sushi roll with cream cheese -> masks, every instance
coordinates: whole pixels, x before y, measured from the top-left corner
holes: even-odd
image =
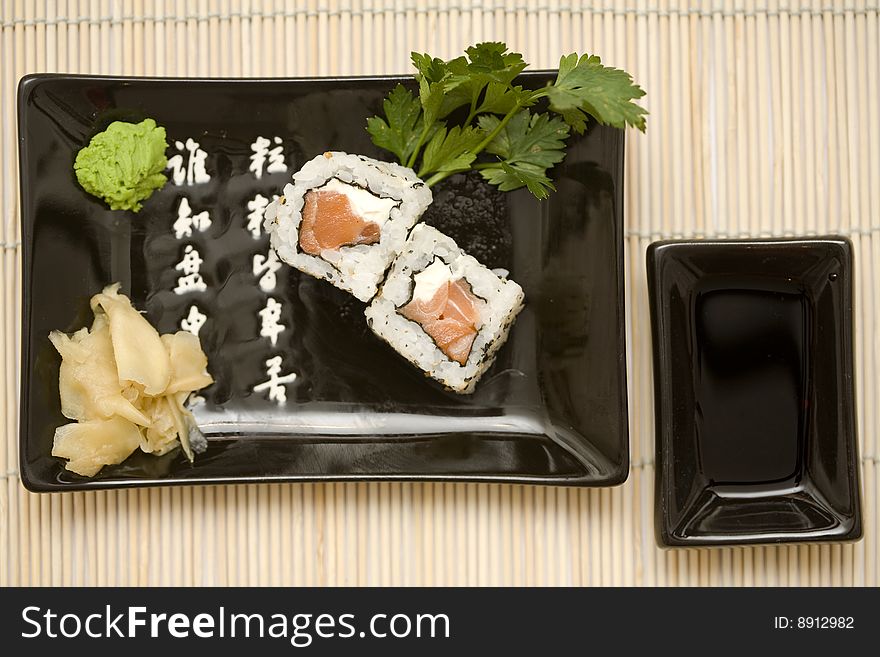
[[[411,170],[399,165],[341,152],[328,152],[311,159],[293,177],[293,182],[286,185],[282,196],[268,206],[265,213],[265,227],[271,238],[271,244],[281,260],[310,275],[323,279],[367,302],[373,297],[391,262],[402,248],[409,231],[432,201],[431,191]]]
[[[431,226],[420,224],[413,229],[401,253],[395,260],[383,286],[365,311],[369,327],[403,356],[430,376],[455,392],[470,393],[483,373],[491,366],[497,351],[505,341],[517,314],[523,307],[524,294],[521,287],[513,281],[502,278],[459,249],[453,240]]]

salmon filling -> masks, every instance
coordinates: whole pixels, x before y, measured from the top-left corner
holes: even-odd
[[[469,284],[464,278],[441,284],[431,299],[424,301],[415,299],[399,309],[404,317],[418,323],[447,357],[463,365],[467,362],[480,324],[480,319],[477,305],[478,299],[473,293]]]
[[[376,244],[380,238],[380,224],[365,220],[355,212],[348,197],[343,193],[327,190],[311,190],[305,194],[299,234],[299,245],[301,250],[309,255],[320,256],[323,250],[336,250],[343,246],[351,246],[361,244]]]

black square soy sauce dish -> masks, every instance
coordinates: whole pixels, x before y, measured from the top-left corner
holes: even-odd
[[[798,239],[664,241],[651,244],[646,255],[653,339],[656,427],[655,526],[660,546],[704,546],[761,543],[844,541],[862,537],[852,355],[852,246],[845,237]]]
[[[247,201],[257,193],[271,198],[308,159],[330,149],[383,158],[365,130],[366,118],[381,110],[382,97],[404,77],[273,80],[195,80],[36,75],[23,78],[18,97],[24,266],[23,277],[20,459],[22,480],[30,490],[57,491],[178,484],[382,480],[482,481],[595,486],[619,485],[629,472],[623,285],[623,131],[596,125],[570,139],[566,160],[553,169],[558,192],[540,203],[523,190],[501,194],[475,177],[453,177],[434,188],[435,202],[425,218],[490,267],[507,269],[526,292],[526,304],[496,362],[472,395],[463,397],[440,388],[371,334],[363,318],[364,305],[339,289],[283,265],[273,296],[284,306],[281,323],[289,327],[273,352],[259,336],[258,312],[268,297],[256,284],[250,258],[269,249],[266,235],[256,239],[246,229]],[[216,383],[200,393],[206,402],[193,410],[208,439],[209,449],[190,465],[179,449],[159,457],[137,453],[88,480],[63,469],[63,461],[50,455],[55,427],[64,423],[58,396],[59,357],[46,338],[52,328],[70,332],[90,323],[89,297],[116,280],[161,333],[177,330],[191,303],[209,317],[199,333]],[[169,145],[193,137],[207,153],[208,183],[187,187],[170,182],[148,199],[139,214],[112,212],[77,186],[72,164],[77,151],[113,120],[139,121],[149,117],[166,128]],[[200,252],[207,291],[174,295],[174,269],[184,247],[171,230],[182,196],[195,211],[212,208],[212,225],[190,239]],[[255,179],[248,168],[251,143],[258,135],[281,138],[289,170]],[[252,391],[265,376],[263,361],[275,352],[283,356],[283,372],[297,372],[283,407]],[[544,85],[552,74],[538,71],[521,76],[524,85]]]

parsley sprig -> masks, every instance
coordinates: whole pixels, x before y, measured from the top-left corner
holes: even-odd
[[[527,65],[519,53],[510,52],[503,42],[484,42],[466,49],[466,55],[447,61],[412,52],[419,95],[398,84],[383,102],[384,116],[369,117],[367,127],[374,144],[393,153],[401,164],[413,168],[431,187],[450,175],[476,169],[489,182],[504,191],[525,187],[540,200],[556,189],[546,171],[565,158],[565,143],[572,130],[583,134],[590,116],[599,123],[619,128],[630,126],[644,131],[646,111],[635,102],[645,93],[624,70],[603,66],[598,56],[570,54],[561,58],[556,81],[534,91],[513,83]],[[462,117],[467,109],[465,120],[450,126],[450,115],[457,110]],[[548,111],[538,112],[532,108],[543,98]]]

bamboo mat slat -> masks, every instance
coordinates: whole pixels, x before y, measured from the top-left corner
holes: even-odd
[[[2,263],[0,386],[0,585],[734,585],[877,585],[880,568],[880,455],[877,375],[880,359],[880,17],[874,0],[716,0],[707,3],[682,0],[331,0],[196,0],[0,0],[0,240]],[[628,483],[616,489],[588,490],[514,486],[380,483],[179,488],[58,495],[30,495],[19,484],[17,468],[21,240],[18,218],[15,93],[20,76],[37,71],[174,76],[297,76],[406,73],[411,49],[449,58],[478,40],[504,40],[536,67],[554,68],[562,51],[597,52],[607,62],[628,69],[648,91],[649,131],[628,136],[626,147],[626,307],[632,465]],[[855,248],[857,425],[860,438],[865,538],[857,544],[661,551],[653,540],[653,396],[644,255],[650,241],[668,237],[821,234],[827,231],[849,236]]]

